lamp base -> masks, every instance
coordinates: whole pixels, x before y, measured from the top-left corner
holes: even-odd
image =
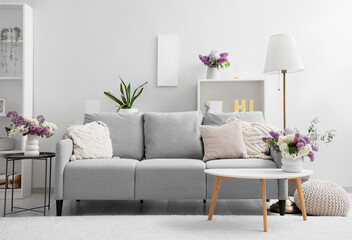
[[[290,214],[299,213],[300,211],[299,209],[293,201],[288,198],[285,203],[285,212],[286,214]],[[277,213],[280,213],[279,201],[270,206],[270,211]]]

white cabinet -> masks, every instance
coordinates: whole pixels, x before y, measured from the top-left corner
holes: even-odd
[[[18,27],[21,31],[21,35],[15,45],[14,40],[10,39],[0,43],[0,99],[5,99],[6,103],[6,111],[15,110],[19,113],[31,117],[33,114],[33,9],[28,5],[24,3],[20,3],[6,4],[0,3],[0,31],[5,28],[11,28]],[[32,161],[28,160],[16,165],[15,172],[21,173],[22,177],[21,182],[21,189],[15,189],[15,198],[22,198],[31,194],[32,168]],[[26,137],[16,137],[15,151],[0,151],[0,173],[5,173],[5,160],[1,156],[8,153],[24,150]],[[0,117],[0,138],[6,137],[6,133],[4,127],[10,125],[10,120],[3,113]],[[4,197],[3,188],[0,191],[0,199]],[[3,58],[6,58],[6,64],[3,64]],[[9,164],[11,171],[13,165]]]

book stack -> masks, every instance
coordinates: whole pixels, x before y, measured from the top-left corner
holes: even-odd
[[[14,178],[14,182],[12,178],[12,174],[10,175],[9,173],[8,178],[8,189],[12,189],[12,184],[14,184],[14,188],[17,189],[21,188],[21,174],[17,173],[15,173]],[[4,189],[5,188],[5,184],[6,180],[5,174],[1,174],[0,177],[0,189]]]

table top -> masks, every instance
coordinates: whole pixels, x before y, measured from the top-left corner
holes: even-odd
[[[211,175],[226,177],[229,177],[245,179],[283,179],[298,178],[305,177],[309,176],[313,174],[313,170],[302,170],[302,172],[298,173],[283,172],[281,169],[208,169],[204,172]]]
[[[56,154],[52,152],[40,152],[40,154],[36,156],[25,156],[23,152],[22,153],[18,153],[8,154],[4,155],[3,158],[11,160],[16,160],[33,159],[37,159],[48,158],[55,157]]]

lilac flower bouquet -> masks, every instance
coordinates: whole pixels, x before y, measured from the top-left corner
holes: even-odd
[[[207,56],[203,56],[199,54],[199,58],[204,64],[210,68],[211,67],[221,68],[225,68],[230,66],[230,63],[227,58],[229,54],[226,52],[218,54],[216,50],[212,50],[210,54]]]
[[[40,115],[35,118],[28,118],[18,114],[16,111],[9,111],[6,116],[13,119],[11,119],[12,123],[9,127],[5,127],[8,137],[12,137],[16,135],[20,135],[24,136],[30,134],[48,138],[54,135],[54,133],[53,133],[57,128],[57,127],[54,123],[46,122],[44,116]]]
[[[283,133],[272,131],[270,133],[271,137],[263,137],[262,140],[267,143],[276,151],[281,153],[283,158],[286,159],[290,157],[293,159],[299,158],[301,157],[303,161],[305,156],[309,157],[311,161],[314,161],[314,152],[318,152],[318,147],[312,143],[309,137],[301,134],[290,129],[285,129]]]

